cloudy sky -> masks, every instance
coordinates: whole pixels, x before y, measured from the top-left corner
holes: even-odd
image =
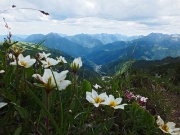
[[[6,20],[6,21],[11,29],[10,31],[14,34],[28,34],[41,33],[46,34],[50,32],[62,33],[63,34],[73,35],[79,33],[87,33],[91,34],[98,33],[117,33],[130,36],[135,35],[146,35],[152,32],[157,32],[171,34],[175,33],[180,34],[180,0],[0,0],[0,35],[7,34],[8,30],[4,26],[5,24],[3,20],[3,16]],[[38,11],[41,10],[49,13],[49,16],[44,15]],[[39,9],[37,10],[23,9],[24,8]],[[12,5],[16,5],[16,8],[12,8]]]

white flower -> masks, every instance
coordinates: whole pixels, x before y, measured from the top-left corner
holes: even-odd
[[[165,133],[169,133],[173,135],[180,135],[180,128],[175,128],[175,124],[176,125],[174,122],[170,122],[164,123],[164,122],[159,115],[158,118],[156,121],[157,124],[161,130]]]
[[[4,73],[5,71],[4,70],[0,70],[0,73]]]
[[[71,84],[71,81],[67,80],[63,80],[65,79],[68,72],[68,70],[66,70],[59,73],[55,72],[54,71],[54,76],[55,76],[58,87],[59,90],[63,90],[64,89],[69,85]]]
[[[103,93],[99,95],[98,94],[95,90],[92,89],[92,92],[86,92],[86,98],[89,102],[94,104],[95,107],[97,107],[104,101],[107,96],[106,93]]]
[[[67,63],[67,62],[64,57],[60,56],[59,59],[57,56],[57,58],[59,62],[65,64],[63,63]]]
[[[50,54],[51,56],[51,53],[47,53],[47,55],[44,51],[43,53],[39,53],[39,58],[40,60],[44,58],[46,59]]]
[[[43,83],[46,89],[51,90],[56,87],[56,84],[57,82],[58,90],[62,90],[66,88],[69,84],[70,84],[72,83],[68,80],[63,80],[65,79],[68,72],[67,70],[65,71],[60,72],[62,73],[59,73],[55,72],[54,70],[52,75],[52,71],[49,69],[45,69],[44,72],[43,76],[42,76],[38,74],[33,74],[35,75],[31,76],[37,79]],[[54,78],[53,76],[54,73]],[[54,81],[56,80],[56,82]],[[55,80],[54,79],[55,77]]]
[[[35,59],[31,59],[30,56],[31,55],[29,55],[25,57],[21,54],[19,54],[18,59],[18,65],[19,65],[25,68],[28,68],[33,65],[36,61]],[[12,65],[16,65],[16,59],[15,61],[10,63]]]
[[[14,60],[15,60],[15,56],[11,53],[7,56],[9,56],[9,59]]]
[[[96,89],[101,88],[101,86],[97,84],[93,85]]]
[[[102,104],[111,106],[112,107],[115,109],[124,109],[124,106],[128,104],[121,104],[120,106],[121,101],[122,103],[122,98],[117,98],[115,99],[113,95],[109,95],[110,96],[105,99],[105,102],[102,103]]]
[[[72,113],[72,110],[69,110],[70,113]]]
[[[81,57],[77,58],[75,58],[73,62],[74,63],[70,63],[72,64],[70,65],[74,73],[76,73],[82,65]]]
[[[52,58],[46,58],[46,61],[42,60],[41,62],[42,62],[44,68],[50,67],[51,66],[56,65],[60,62],[59,61]]]
[[[147,102],[147,99],[149,98],[141,97],[140,101],[145,102]]]
[[[0,102],[0,108],[1,108],[7,105],[8,104],[4,102]]]

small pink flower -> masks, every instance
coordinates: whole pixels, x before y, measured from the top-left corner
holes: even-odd
[[[135,96],[132,92],[126,91],[125,96],[130,100],[135,98]]]
[[[139,95],[138,96],[137,94],[136,99],[139,105],[140,104],[146,103],[148,98],[143,97]]]

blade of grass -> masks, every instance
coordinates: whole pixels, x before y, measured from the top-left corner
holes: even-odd
[[[47,114],[50,119],[50,120],[54,126],[56,130],[57,134],[61,135],[59,134],[61,134],[60,129],[58,126],[58,125],[54,119],[53,118],[51,114],[50,113],[39,99],[29,88],[27,89],[28,91],[31,95],[36,101],[39,105],[41,108],[42,110],[43,108],[43,111]]]

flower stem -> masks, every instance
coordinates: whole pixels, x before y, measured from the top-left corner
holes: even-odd
[[[26,72],[24,67],[24,81],[25,85],[24,83],[24,88],[26,91]]]
[[[49,92],[46,92],[46,108],[49,112]],[[49,118],[50,117],[46,116],[46,125],[47,135],[49,135]]]
[[[4,62],[5,64],[4,63],[5,71],[7,71],[7,50],[5,48],[5,60]]]
[[[74,74],[74,87],[72,97],[70,102],[70,106],[74,97],[75,93],[77,93],[76,90],[76,74]]]
[[[16,83],[18,89],[19,87],[19,72],[18,61],[18,57],[16,57]]]
[[[76,93],[77,95],[76,88],[76,74],[74,74],[74,94]],[[73,95],[73,96],[74,96],[75,95]]]

